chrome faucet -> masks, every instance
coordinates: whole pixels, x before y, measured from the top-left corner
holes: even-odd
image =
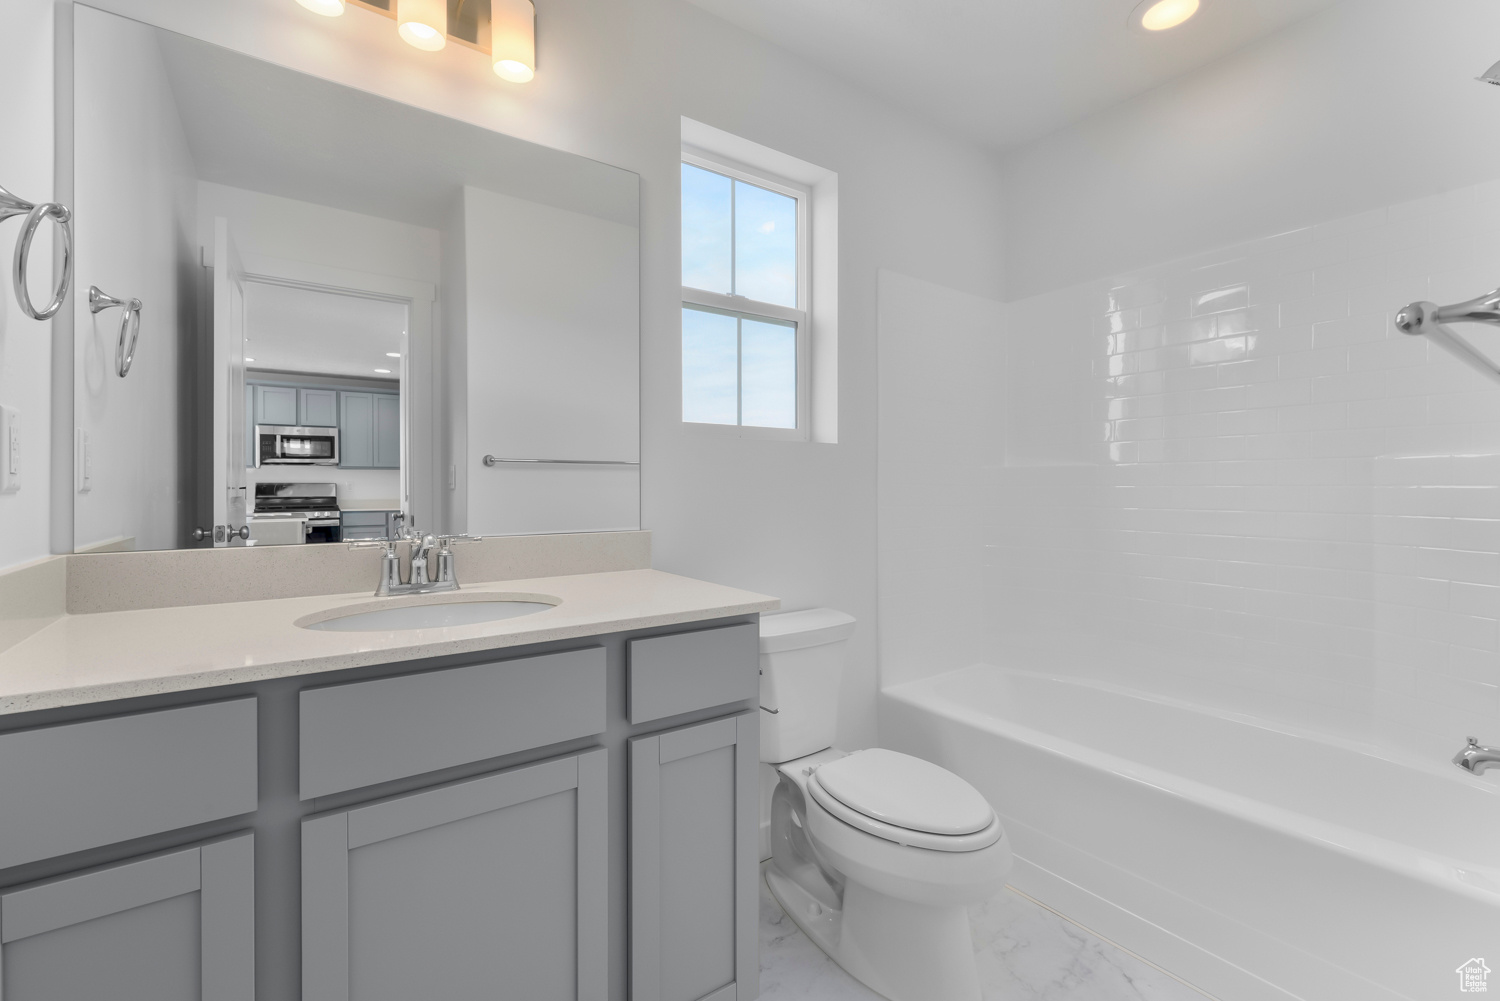
[[[408,594],[426,594],[461,589],[456,577],[453,554],[450,547],[456,543],[481,540],[479,536],[467,535],[424,535],[413,528],[399,529],[397,536],[384,539],[349,542],[351,549],[383,547],[384,551],[381,560],[380,578],[374,596],[381,597]],[[398,545],[401,541],[408,543],[411,555],[410,581],[402,581]],[[438,548],[438,575],[436,580],[429,578],[429,558],[434,547]]]
[[[1456,754],[1452,760],[1454,764],[1474,774],[1482,774],[1487,768],[1500,766],[1500,748],[1489,747],[1480,745],[1475,737],[1469,736],[1467,746]]]

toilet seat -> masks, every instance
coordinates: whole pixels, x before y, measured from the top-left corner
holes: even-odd
[[[819,766],[807,777],[806,792],[831,816],[859,830],[897,844],[948,852],[968,852],[982,850],[998,842],[1004,833],[998,818],[980,793],[960,777],[928,761],[878,747],[854,753]]]

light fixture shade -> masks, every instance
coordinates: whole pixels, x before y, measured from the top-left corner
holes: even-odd
[[[1132,11],[1129,21],[1131,27],[1144,33],[1153,34],[1174,28],[1184,23],[1198,13],[1203,0],[1141,0]]]
[[[532,0],[491,0],[491,25],[492,65],[497,75],[510,82],[523,83],[533,80],[535,67],[535,9]]]
[[[413,46],[426,51],[436,51],[445,47],[447,32],[447,0],[396,0],[396,17],[399,33],[403,39]]]
[[[1500,61],[1491,66],[1482,76],[1475,78],[1481,82],[1493,85],[1500,85]]]
[[[303,7],[318,14],[331,17],[341,16],[344,12],[346,7],[345,0],[297,0]]]

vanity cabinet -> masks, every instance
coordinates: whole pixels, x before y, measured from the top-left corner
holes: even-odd
[[[758,996],[758,770],[759,723],[757,710],[634,739],[630,743],[631,803],[631,1001],[747,1001]]]
[[[608,996],[608,783],[604,748],[450,784],[304,821],[302,830],[303,910],[303,1001],[402,1001],[424,997],[500,997],[605,1001]]]
[[[502,997],[539,1001],[749,1001],[756,996],[758,664],[753,614],[567,638],[521,646],[247,682],[216,690],[142,696],[126,702],[0,716],[0,996],[5,1001],[407,1001],[412,998]]]
[[[248,833],[0,892],[0,985],[5,1001],[94,1001],[255,1001],[254,836]]]

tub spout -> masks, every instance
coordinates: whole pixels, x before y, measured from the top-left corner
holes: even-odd
[[[1475,774],[1483,773],[1487,768],[1500,766],[1500,748],[1496,748],[1480,745],[1475,737],[1469,736],[1467,745],[1452,759],[1454,764]]]

